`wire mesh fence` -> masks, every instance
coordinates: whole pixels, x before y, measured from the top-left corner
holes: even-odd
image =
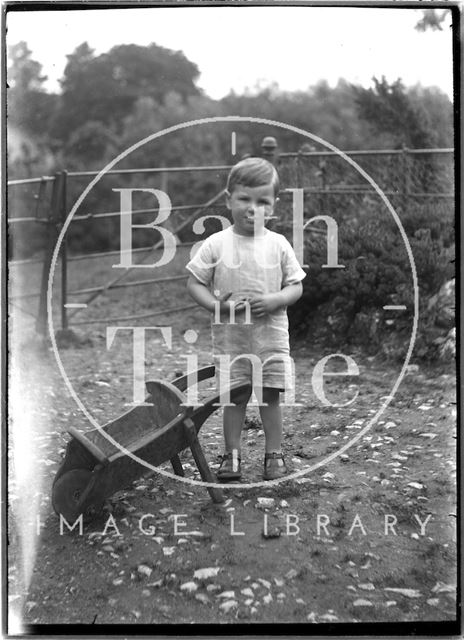
[[[454,197],[454,155],[452,149],[438,149],[416,150],[403,149],[386,151],[361,151],[345,152],[370,178],[372,182],[368,182],[355,167],[349,164],[343,156],[330,152],[315,152],[295,154],[282,154],[280,158],[279,171],[285,186],[301,187],[318,196],[321,203],[330,201],[332,196],[358,196],[374,193],[373,181],[392,202],[393,206],[403,210],[413,201],[436,199],[446,201],[451,210]]]

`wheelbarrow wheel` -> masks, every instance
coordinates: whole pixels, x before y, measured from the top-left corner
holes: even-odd
[[[85,521],[92,520],[102,509],[104,501],[96,499],[91,504],[87,504],[83,512],[77,507],[84,491],[88,485],[92,476],[92,472],[86,469],[74,469],[61,475],[53,485],[52,494],[52,504],[55,511],[59,516],[60,514],[71,524],[83,513]]]

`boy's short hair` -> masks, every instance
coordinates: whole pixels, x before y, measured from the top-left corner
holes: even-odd
[[[268,161],[262,158],[256,157],[249,157],[242,160],[232,167],[227,180],[227,190],[230,195],[238,184],[252,188],[272,184],[274,191],[274,195],[277,196],[280,188],[280,183],[278,174],[274,166]]]

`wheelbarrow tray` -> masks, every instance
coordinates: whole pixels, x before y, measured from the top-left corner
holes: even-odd
[[[197,435],[203,423],[220,405],[221,395],[213,395],[204,404],[196,408],[185,406],[186,398],[180,389],[185,389],[192,378],[185,375],[171,383],[157,380],[148,381],[146,385],[149,393],[144,405],[138,405],[104,426],[83,433],[72,427],[67,430],[72,437],[67,446],[65,458],[55,477],[52,489],[52,500],[55,511],[67,518],[76,518],[81,513],[90,517],[100,510],[105,500],[116,492],[129,486],[134,480],[151,471],[143,462],[156,467],[170,460],[177,475],[184,475],[178,454],[187,448],[191,448],[203,479],[210,482],[214,480],[197,439]],[[249,390],[249,386],[241,384],[230,388],[230,402],[237,402]],[[207,367],[198,372],[198,381],[214,375],[214,367]],[[211,490],[211,494],[214,500],[222,501],[217,490]]]

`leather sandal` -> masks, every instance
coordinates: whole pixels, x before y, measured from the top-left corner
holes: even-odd
[[[273,452],[271,453],[265,453],[263,480],[272,480],[280,478],[286,476],[288,472],[282,453]]]
[[[241,459],[238,454],[238,450],[232,450],[234,451],[222,455],[220,467],[215,474],[220,482],[232,480],[237,480],[241,479]]]

